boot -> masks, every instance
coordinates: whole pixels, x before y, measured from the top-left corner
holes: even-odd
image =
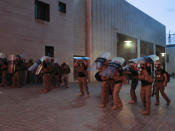
[[[144,115],[150,115],[150,111],[146,110],[141,113]]]
[[[105,106],[105,104],[101,104],[100,103],[99,108],[104,108]]]

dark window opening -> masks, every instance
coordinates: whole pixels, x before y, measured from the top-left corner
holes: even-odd
[[[66,13],[66,4],[62,2],[58,2],[58,10],[63,13]]]
[[[46,21],[50,21],[50,8],[49,4],[47,4],[43,2],[36,0],[35,1],[35,19],[38,19]]]
[[[45,56],[55,57],[54,56],[54,47],[52,46],[45,46]]]

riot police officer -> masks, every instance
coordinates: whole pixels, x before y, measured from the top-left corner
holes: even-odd
[[[138,79],[141,80],[141,90],[140,94],[141,98],[144,108],[142,111],[143,116],[144,115],[148,115],[150,114],[151,102],[151,92],[153,80],[151,75],[150,72],[151,74],[150,69],[150,64],[146,62],[142,61],[140,65],[141,69],[141,70],[138,76]]]
[[[167,95],[166,95],[164,91],[165,91],[165,88],[167,84],[167,76],[164,70],[162,68],[161,70],[161,65],[159,61],[158,61],[156,62],[155,63],[155,81],[154,85],[156,93],[156,101],[155,105],[159,105],[159,92],[161,93],[162,97],[166,100],[167,104],[168,105],[169,105],[171,101],[170,100]]]

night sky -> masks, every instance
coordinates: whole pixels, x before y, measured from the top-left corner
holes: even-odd
[[[127,1],[131,4],[133,5],[144,12],[158,21],[166,26],[166,31],[168,35],[169,31],[174,34],[175,34],[175,0],[125,0]]]

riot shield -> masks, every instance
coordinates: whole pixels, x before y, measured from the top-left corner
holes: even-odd
[[[148,55],[150,56],[146,56],[133,59],[129,60],[129,62],[140,63],[142,61],[146,62],[153,63],[158,60],[159,60],[159,57],[156,55]]]
[[[90,67],[90,71],[94,72],[98,71],[99,67],[100,69],[106,61],[107,60],[109,59],[110,55],[110,53],[108,52],[106,52],[102,54],[98,57],[96,59],[92,64]]]
[[[116,57],[112,59],[110,63],[109,63],[107,67],[104,71],[100,73],[100,75],[105,77],[109,79],[112,78],[113,78],[113,77],[117,70],[121,69],[123,64],[125,61],[125,59],[121,57]]]
[[[35,71],[35,75],[39,75],[41,71],[43,66],[42,67],[42,62],[45,60],[49,62],[51,61],[51,57],[47,56],[44,56],[42,57],[37,61],[30,67],[27,69],[30,71]]]

